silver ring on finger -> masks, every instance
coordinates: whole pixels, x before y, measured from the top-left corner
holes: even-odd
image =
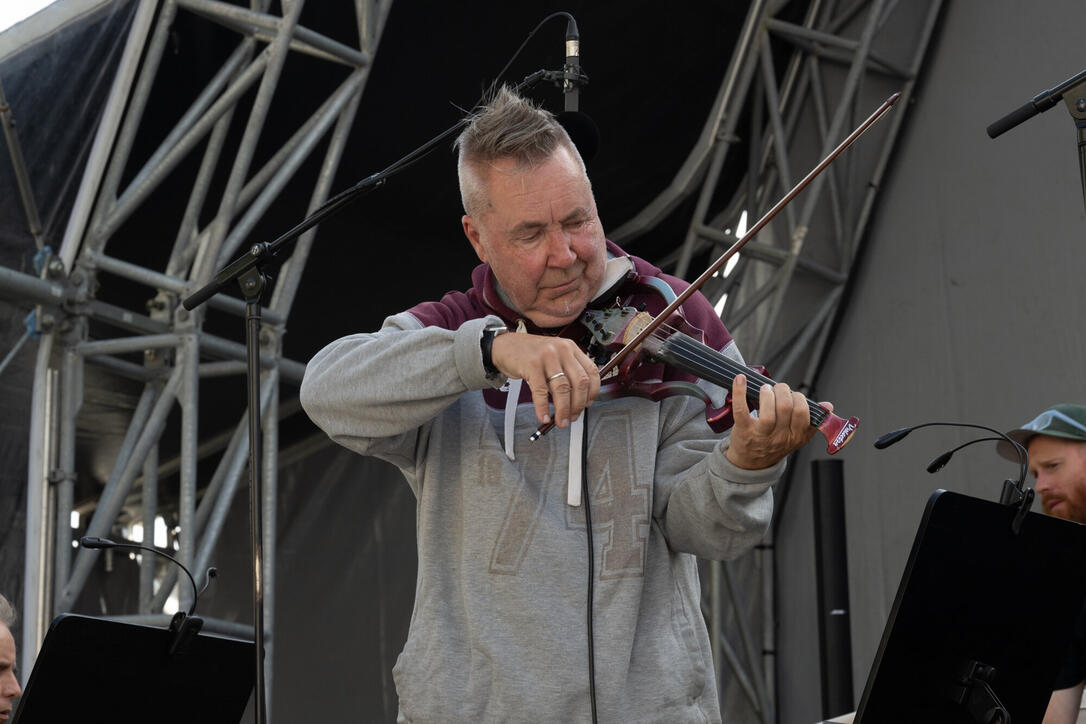
[[[556,373],[547,377],[546,379],[548,383],[558,378],[566,376],[564,371],[560,371]]]

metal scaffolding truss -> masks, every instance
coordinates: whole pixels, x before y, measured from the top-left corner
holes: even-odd
[[[222,294],[191,314],[178,303],[233,257],[306,159],[328,138],[308,206],[311,212],[327,199],[392,0],[353,0],[359,43],[348,46],[298,24],[304,0],[281,0],[282,15],[269,15],[270,0],[253,0],[245,6],[217,0],[140,0],[60,249],[35,278],[0,267],[0,296],[36,303],[40,338],[32,393],[22,665],[29,672],[51,617],[71,609],[92,570],[98,551],[72,549],[71,515],[75,488],[76,420],[84,399],[85,365],[140,383],[142,389],[114,464],[84,534],[108,537],[123,514],[150,526],[160,508],[158,479],[165,472],[178,470],[176,557],[202,578],[250,454],[244,410],[231,430],[199,431],[200,380],[245,372],[245,346],[205,331],[208,316],[243,319],[245,302]],[[681,246],[657,263],[678,276],[688,276],[696,259],[714,259],[835,145],[891,92],[902,91],[898,105],[745,247],[736,264],[704,287],[750,360],[768,365],[771,375],[808,392],[839,308],[942,5],[941,0],[811,0],[800,23],[783,19],[796,3],[783,0],[753,0],[711,113],[694,148],[666,191],[611,236],[621,243],[648,231],[688,199],[696,199],[692,221]],[[733,564],[709,563],[705,600],[718,671],[747,708],[743,720],[774,721],[773,550],[768,546]],[[299,409],[294,399],[280,405],[279,384],[298,385],[305,366],[282,357],[282,335],[316,228],[302,235],[278,277],[264,316],[261,336],[264,504],[265,626],[270,633],[274,623],[275,526],[278,419]],[[136,139],[177,14],[189,13],[238,33],[237,46],[147,158],[135,158]],[[256,169],[257,152],[283,66],[290,52],[306,54],[346,69],[340,86]],[[112,250],[109,242],[185,161],[199,158],[198,169],[168,254],[153,267]],[[164,604],[176,581],[176,569],[158,569],[149,555],[140,561],[140,619],[165,624]],[[145,286],[149,305],[129,310],[97,298],[97,281],[103,274]],[[746,136],[746,170],[734,193],[725,199],[720,176],[741,132]],[[158,460],[167,419],[179,409],[181,447],[176,460]],[[197,463],[220,454],[214,473],[198,499]],[[248,628],[209,620],[206,628],[249,636]],[[187,607],[192,593],[178,586],[179,606]],[[229,134],[238,124],[244,127],[237,144]],[[27,218],[37,217],[30,198]]]
[[[355,10],[357,42],[349,46],[298,24],[304,0],[281,0],[282,15],[269,14],[270,0],[256,0],[243,6],[217,0],[141,0],[136,8],[126,44],[59,251],[45,263],[40,278],[0,268],[0,289],[7,297],[37,303],[40,340],[34,377],[29,468],[23,668],[30,671],[50,619],[71,608],[91,572],[98,551],[73,548],[71,520],[76,466],[76,419],[84,399],[84,373],[87,363],[143,386],[107,482],[86,526],[86,535],[110,537],[123,510],[149,533],[159,507],[158,480],[162,471],[179,470],[178,522],[170,552],[201,578],[218,539],[249,455],[245,412],[232,430],[199,431],[200,384],[206,377],[245,374],[245,345],[205,332],[206,317],[217,315],[241,326],[246,303],[222,294],[191,314],[179,305],[180,298],[203,285],[233,256],[305,161],[324,143],[320,169],[309,200],[310,212],[327,200],[392,0],[339,0]],[[305,365],[282,357],[281,338],[315,232],[315,227],[302,236],[281,269],[264,313],[261,337],[264,501],[265,626],[270,633],[274,620],[274,554],[278,419],[299,409],[295,401],[280,405],[279,386],[299,384]],[[137,158],[134,149],[173,24],[181,13],[189,13],[238,33],[233,51],[147,158]],[[284,64],[290,53],[304,53],[340,67],[343,81],[258,169],[255,162]],[[155,267],[111,251],[110,240],[186,158],[199,160],[182,218]],[[177,579],[176,567],[156,570],[153,556],[143,556],[140,573],[140,619],[168,623],[162,608]],[[97,299],[97,279],[105,273],[146,287],[147,307],[128,309]],[[175,461],[159,462],[159,446],[169,415],[180,409],[180,453]],[[216,470],[198,500],[197,461],[221,451]],[[249,636],[249,628],[210,619],[204,628]],[[193,596],[187,585],[176,587],[180,608],[187,608]],[[229,134],[236,115],[243,130],[236,145]]]
[[[771,375],[808,393],[825,347],[941,9],[942,1],[900,2],[893,0],[811,0],[800,24],[779,18],[788,3],[754,0],[714,105],[698,142],[670,186],[638,215],[613,234],[619,242],[650,230],[685,199],[696,196],[696,208],[683,244],[659,263],[680,277],[697,276],[694,258],[716,259],[856,126],[895,91],[903,93],[894,110],[824,172],[749,243],[724,274],[710,280],[703,290],[738,339],[747,359],[768,366]],[[774,722],[773,560],[765,547],[737,564],[710,563],[706,602],[716,661],[726,661],[749,707],[745,717]],[[746,172],[731,198],[721,199],[721,174],[744,118],[748,118]],[[727,628],[738,634],[739,646],[731,645],[724,634]],[[737,584],[748,594],[760,591],[762,596],[736,595]],[[759,657],[754,634],[760,628],[762,637]]]

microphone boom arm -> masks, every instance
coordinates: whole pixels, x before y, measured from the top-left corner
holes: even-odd
[[[982,437],[964,443],[938,456],[930,462],[926,470],[930,473],[934,473],[941,469],[955,452],[969,445],[984,441],[1005,441],[1012,445],[1018,454],[1020,465],[1019,477],[1017,481],[1009,479],[1004,480],[999,502],[1016,510],[1011,526],[1015,536],[1019,533],[1026,514],[1031,507],[1035,494],[1033,489],[1024,487],[1028,469],[1028,452],[1021,444],[1004,433],[988,426],[968,423],[948,422],[929,422],[892,431],[881,436],[873,443],[876,449],[884,449],[898,442],[916,429],[933,426],[968,427],[995,433],[996,437]]]

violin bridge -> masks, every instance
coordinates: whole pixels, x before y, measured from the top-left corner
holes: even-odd
[[[646,312],[642,311],[636,313],[629,322],[623,332],[623,346],[630,343],[643,330],[653,321],[653,316]]]

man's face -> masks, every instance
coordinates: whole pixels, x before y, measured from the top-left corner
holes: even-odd
[[[598,218],[593,194],[583,170],[567,149],[560,147],[548,160],[534,166],[518,169],[515,160],[503,159],[480,171],[490,203],[489,209],[478,217],[464,216],[462,221],[465,233],[480,259],[489,264],[515,309],[539,327],[548,328],[562,326],[575,320],[596,292],[602,280],[606,258],[604,233]]]
[[[8,721],[12,714],[15,699],[22,693],[15,675],[16,653],[14,638],[7,626],[0,624],[0,722]]]
[[[1044,511],[1054,516],[1086,524],[1086,443],[1068,440],[1045,435],[1037,435],[1029,441],[1028,448],[1030,471],[1036,478],[1035,489],[1041,498]]]

